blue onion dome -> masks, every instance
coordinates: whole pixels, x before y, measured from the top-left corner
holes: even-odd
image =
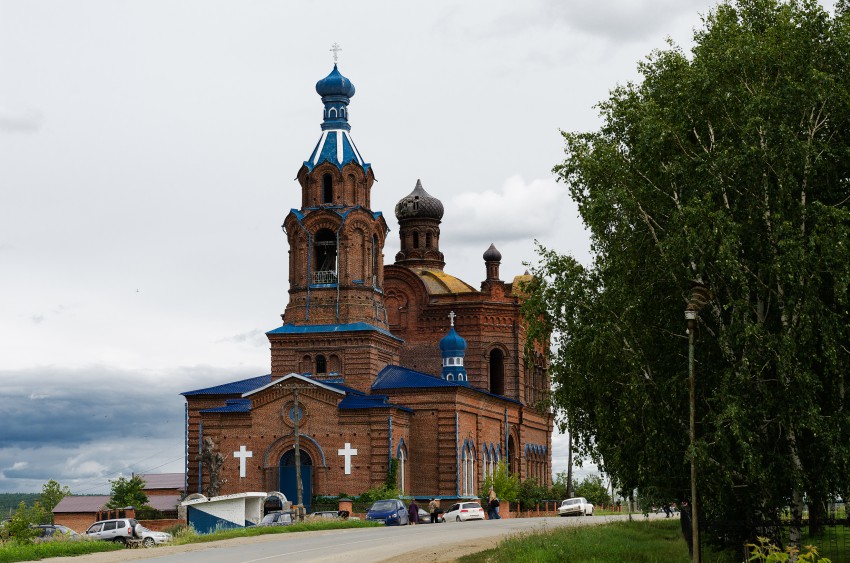
[[[484,252],[483,257],[484,261],[491,262],[500,262],[502,258],[501,254],[492,242],[488,249]]]
[[[353,84],[350,80],[342,75],[335,64],[333,69],[328,76],[318,81],[316,85],[316,90],[319,95],[323,97],[332,96],[340,96],[350,98],[355,94],[355,88]]]
[[[466,350],[467,346],[466,340],[458,334],[453,325],[447,334],[440,342],[440,348],[441,352],[463,352]]]
[[[411,193],[400,200],[395,207],[395,214],[398,220],[416,218],[428,218],[438,220],[442,218],[444,212],[444,208],[441,201],[427,193],[422,186],[421,180],[417,180],[415,188]]]

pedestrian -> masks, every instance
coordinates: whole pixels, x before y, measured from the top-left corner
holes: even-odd
[[[431,503],[430,501],[428,510],[431,515],[431,523],[439,523],[439,514],[438,512],[439,508],[439,504],[436,498],[432,498]]]
[[[663,506],[663,510],[665,514],[665,518],[670,518],[672,514],[672,510],[669,503],[665,503]]]
[[[491,486],[489,491],[488,502],[488,519],[501,519],[499,511],[500,502],[492,486]]]
[[[415,499],[412,499],[408,509],[409,517],[409,524],[412,525],[419,523],[419,508],[416,503]]]

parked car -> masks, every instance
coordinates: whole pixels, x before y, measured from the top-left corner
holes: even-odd
[[[293,512],[289,511],[273,511],[266,514],[258,525],[261,526],[282,526],[291,525],[293,522]]]
[[[86,530],[85,535],[91,538],[127,544],[129,540],[137,539],[134,533],[134,529],[138,525],[138,521],[132,518],[124,518],[122,519],[112,519],[99,521],[94,523]]]
[[[593,515],[594,506],[583,497],[576,497],[562,501],[561,505],[558,509],[559,515],[564,517],[573,515],[578,516],[589,516]]]
[[[419,517],[419,523],[431,523],[431,514],[424,510],[421,507],[418,511]],[[443,514],[438,514],[437,523],[444,523],[445,521]]]
[[[448,509],[444,515],[444,521],[454,521],[458,522],[470,520],[484,520],[485,513],[484,510],[478,502],[473,501],[471,502],[463,502],[454,504]]]
[[[112,519],[95,522],[86,530],[85,535],[91,538],[125,544],[138,542],[147,547],[152,547],[157,544],[165,543],[172,540],[171,534],[150,530],[140,524],[134,518],[123,518],[121,519]]]
[[[405,525],[409,524],[409,516],[404,504],[400,499],[388,499],[374,502],[367,512],[366,517],[366,521],[377,521],[385,523],[387,525]]]
[[[152,546],[170,542],[172,539],[172,535],[165,532],[151,530],[139,524],[135,527],[136,536],[142,540],[143,547],[154,547]]]
[[[82,538],[77,532],[65,526],[59,525],[45,524],[35,526],[37,535],[33,540],[37,543],[63,539],[72,540],[78,540]]]

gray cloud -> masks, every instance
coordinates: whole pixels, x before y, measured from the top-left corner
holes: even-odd
[[[41,112],[35,109],[21,108],[14,108],[7,106],[0,105],[0,131],[13,132],[36,132],[41,128],[43,120],[43,116]]]

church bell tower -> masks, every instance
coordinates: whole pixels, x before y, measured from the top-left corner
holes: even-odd
[[[332,72],[315,85],[324,106],[321,134],[317,144],[298,172],[297,177],[301,190],[301,207],[290,211],[283,224],[289,247],[289,300],[283,316],[284,326],[268,333],[272,346],[272,376],[293,372],[330,377],[344,378],[347,384],[353,384],[352,377],[366,386],[369,370],[374,375],[387,363],[397,362],[400,340],[389,333],[383,293],[383,249],[388,229],[382,213],[370,210],[370,192],[375,179],[371,165],[365,161],[350,135],[347,109],[356,87],[334,66]],[[367,358],[353,358],[352,346],[368,346]],[[354,364],[365,371],[357,375],[352,371]],[[360,342],[366,334],[372,341]],[[293,347],[301,357],[293,356]]]

